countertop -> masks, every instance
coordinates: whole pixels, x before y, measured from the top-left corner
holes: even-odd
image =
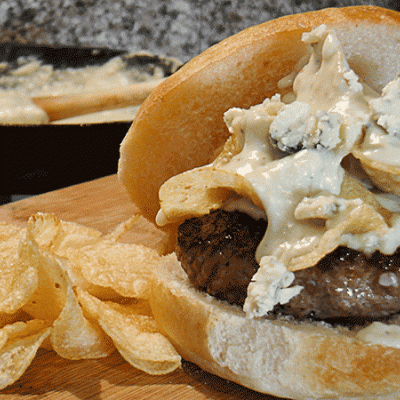
[[[400,10],[400,1],[386,0],[379,1],[331,0],[225,0],[221,1],[199,0],[53,0],[1,0],[0,5],[0,42],[13,41],[49,45],[103,47],[134,51],[145,50],[153,53],[176,57],[186,61],[223,39],[247,27],[284,15],[329,7],[336,7],[373,4],[388,8]]]

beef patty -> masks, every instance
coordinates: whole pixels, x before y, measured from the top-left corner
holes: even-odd
[[[385,318],[400,311],[400,248],[392,255],[384,255],[376,251],[370,258],[360,252],[343,247],[339,247],[321,260],[315,267],[295,272],[294,285],[303,285],[303,290],[286,304],[276,306],[274,313],[289,315],[299,318],[311,318],[324,320],[337,319],[348,319],[353,323],[361,323],[367,320]],[[247,215],[239,212],[229,212],[218,210],[199,218],[193,218],[186,221],[179,227],[176,253],[191,282],[197,289],[234,304],[242,305],[247,295],[247,287],[252,277],[259,267],[255,259],[255,251],[267,228],[267,222],[263,220],[256,221]]]
[[[259,266],[255,259],[255,251],[265,232],[268,223],[264,220],[256,221],[246,214],[237,212],[227,212],[219,210],[202,217],[189,219],[180,225],[178,232],[176,254],[189,278],[196,288],[218,298],[226,300],[231,303],[243,304],[247,294],[247,287],[249,283]]]

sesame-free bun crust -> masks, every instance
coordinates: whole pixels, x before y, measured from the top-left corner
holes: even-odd
[[[247,108],[278,92],[277,81],[291,72],[306,50],[301,40],[301,34],[323,23],[335,29],[343,46],[350,65],[360,77],[378,91],[399,73],[400,57],[400,13],[373,6],[352,7],[328,9],[283,17],[245,30],[219,43],[193,59],[159,86],[146,100],[141,107],[121,146],[119,169],[119,179],[143,215],[153,222],[159,208],[158,193],[160,186],[172,176],[209,162],[214,152],[227,139],[228,131],[223,121],[223,113],[231,107]]]
[[[183,358],[196,364],[207,371],[257,391],[280,397],[300,400],[321,399],[395,400],[400,398],[400,350],[381,346],[365,344],[356,338],[354,334],[345,329],[335,329],[325,324],[293,322],[281,320],[247,319],[240,309],[194,289],[176,259],[175,255],[163,257],[163,262],[155,272],[155,281],[150,301],[155,318]]]

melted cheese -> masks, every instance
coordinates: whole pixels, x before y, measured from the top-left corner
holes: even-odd
[[[339,236],[335,246],[342,244],[369,254],[376,250],[391,255],[400,245],[400,214],[394,214],[390,225],[369,205],[364,204],[362,199],[345,200],[340,197],[345,171],[341,162],[363,139],[366,131],[366,150],[372,140],[392,145],[397,138],[387,133],[379,120],[380,116],[392,114],[391,107],[386,113],[384,103],[397,104],[397,83],[383,94],[383,103],[376,103],[381,97],[362,82],[349,66],[335,34],[323,25],[303,35],[303,40],[311,46],[311,58],[303,67],[280,82],[281,86],[293,83],[293,92],[284,98],[291,101],[288,105],[277,95],[247,109],[234,108],[227,111],[223,117],[234,140],[228,143],[226,150],[210,167],[241,175],[249,182],[258,196],[268,220],[268,225],[265,235],[256,251],[256,260],[261,266],[249,285],[245,308],[250,317],[266,315],[277,303],[288,301],[300,292],[301,288],[290,288],[292,277],[290,270],[292,260],[301,258],[313,252],[321,243],[329,230],[341,225],[345,227],[334,232]],[[345,224],[350,214],[363,219],[363,212],[371,217],[367,225],[348,231]],[[156,222],[167,223],[168,217],[161,212]],[[234,153],[228,146],[236,142],[239,148]],[[280,150],[300,150],[292,155]],[[387,117],[393,127],[397,122]],[[328,253],[320,253],[321,258]]]
[[[0,125],[13,125],[17,124],[22,125],[39,125],[48,123],[49,119],[46,113],[38,107],[27,97],[19,96],[14,94],[10,94],[3,90],[4,91],[0,91]]]
[[[400,106],[400,78],[388,83],[382,91],[382,97],[370,100],[370,105],[374,113],[374,118],[377,120],[377,124],[384,128],[389,135],[390,136],[395,136],[400,139],[400,118],[399,114]]]
[[[252,185],[261,200],[269,221],[266,233],[256,252],[256,258],[259,263],[272,256],[279,264],[287,265],[292,258],[308,253],[317,246],[327,227],[318,220],[296,218],[296,209],[303,199],[327,195],[339,196],[345,170],[341,166],[342,160],[361,139],[366,126],[376,126],[369,103],[379,96],[359,81],[357,76],[348,65],[335,34],[322,26],[304,35],[303,39],[313,47],[310,59],[293,80],[293,103],[286,105],[277,96],[247,110],[233,109],[226,113],[225,120],[232,135],[236,135],[243,144],[242,150],[227,163],[219,167],[244,176]],[[368,253],[377,249],[390,255],[400,244],[399,224],[397,223],[383,235],[375,232],[343,235],[342,244]],[[258,282],[249,286],[246,310],[250,316],[263,316],[282,300],[275,290],[280,279],[265,279],[261,277]],[[283,145],[288,147],[302,143],[303,149],[291,155],[276,152],[267,136],[275,134],[276,141],[282,140]],[[327,135],[323,136],[323,129],[316,123],[321,116],[325,116]],[[293,290],[284,301],[297,294],[301,290]],[[335,213],[345,213],[345,208],[337,206]],[[266,272],[262,268],[260,274]]]
[[[399,114],[400,106],[400,77],[389,83],[383,88],[381,97],[372,98],[368,101],[372,114],[372,122],[367,125],[366,130],[366,136],[360,149],[365,156],[372,160],[395,166],[400,166],[400,118]]]
[[[400,166],[400,136],[396,135],[390,135],[382,128],[372,123],[367,125],[366,130],[366,135],[360,147],[360,151],[367,157],[372,160],[395,166]]]
[[[9,74],[0,77],[0,85],[3,89],[0,93],[0,125],[16,125],[43,124],[48,123],[48,119],[44,112],[29,99],[33,97],[94,92],[101,90],[122,87],[135,82],[164,77],[163,71],[156,69],[154,76],[141,72],[133,68],[127,68],[126,62],[120,57],[115,57],[102,65],[56,70],[50,65],[43,65],[37,60],[30,60]],[[132,121],[138,109],[137,105],[113,110],[101,111],[54,122],[51,124],[77,124]],[[21,101],[16,105],[16,97]]]
[[[294,80],[293,91],[296,97],[296,102],[287,106],[282,104],[271,113],[270,102],[280,102],[278,97],[246,110],[233,109],[228,111],[225,118],[232,135],[243,136],[244,144],[243,150],[222,168],[242,175],[252,184],[262,202],[269,221],[267,232],[257,251],[257,260],[260,261],[263,256],[273,255],[285,264],[289,258],[300,255],[312,248],[324,232],[320,225],[297,219],[293,215],[297,206],[304,197],[311,197],[323,192],[339,195],[344,173],[341,162],[361,136],[363,126],[368,120],[368,101],[362,86],[346,61],[334,33],[327,31],[325,27],[321,27],[305,36],[306,41],[315,43],[309,63],[302,69]],[[322,147],[304,149],[294,154],[277,158],[267,138],[271,128],[281,114],[289,110],[296,110],[292,105],[300,102],[307,105],[313,113],[332,113],[339,116],[340,126],[335,128],[339,133],[334,145],[326,149]],[[303,116],[294,114],[293,120]]]

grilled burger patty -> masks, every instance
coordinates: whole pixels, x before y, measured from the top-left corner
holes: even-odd
[[[315,267],[295,272],[294,285],[303,285],[303,290],[286,304],[276,306],[274,312],[299,318],[311,318],[324,320],[337,319],[347,319],[353,323],[362,323],[368,320],[385,318],[400,312],[400,248],[394,255],[384,255],[376,251],[370,258],[360,252],[343,247],[339,247],[321,260]],[[247,287],[259,264],[255,261],[255,251],[263,236],[267,227],[267,221],[263,220],[256,221],[244,213],[218,210],[199,218],[193,218],[186,221],[179,227],[176,253],[191,282],[197,289],[233,304],[243,305],[247,292]]]
[[[199,218],[191,218],[180,225],[178,232],[176,254],[189,278],[196,288],[218,298],[226,300],[233,304],[243,304],[247,294],[247,287],[249,283],[259,266],[255,259],[255,251],[265,232],[268,223],[263,220],[255,221],[246,214],[237,212],[227,212],[218,210]]]

